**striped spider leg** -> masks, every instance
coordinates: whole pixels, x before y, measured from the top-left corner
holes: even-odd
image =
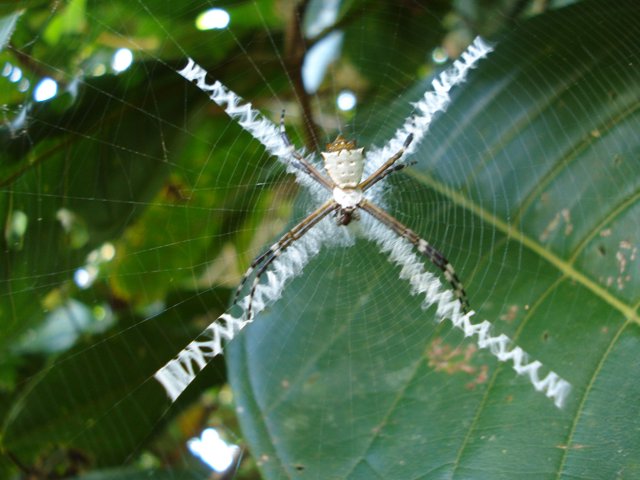
[[[459,301],[461,305],[463,313],[469,312],[470,307],[464,287],[452,265],[442,253],[419,236],[413,231],[405,226],[395,218],[380,208],[365,199],[359,206],[379,221],[387,226],[398,235],[404,238],[414,245],[418,252],[427,257],[431,263],[440,269],[443,273],[445,278],[452,286],[454,295]]]
[[[290,246],[330,213],[334,212],[339,226],[346,226],[352,222],[359,219],[358,210],[362,209],[396,233],[410,242],[437,267],[443,272],[446,279],[452,286],[455,296],[459,300],[464,312],[468,312],[469,306],[465,291],[454,269],[444,255],[392,216],[363,197],[364,192],[391,174],[405,168],[410,163],[397,163],[413,140],[413,135],[409,134],[401,148],[368,177],[361,181],[364,168],[364,149],[356,147],[355,142],[346,140],[340,134],[333,143],[327,144],[327,151],[321,153],[329,178],[325,177],[295,150],[286,134],[282,116],[280,128],[282,137],[295,159],[293,165],[304,171],[326,188],[332,190],[333,197],[304,219],[284,235],[265,252],[254,260],[244,275],[236,292],[234,303],[238,301],[240,294],[249,278],[254,275],[246,307],[246,320],[252,320],[252,305],[256,289],[262,276],[283,251]]]
[[[419,253],[426,256],[430,262],[441,270],[453,289],[453,293],[460,303],[464,313],[469,312],[470,308],[466,292],[453,266],[441,252],[419,236],[415,232],[404,225],[394,217],[364,198],[357,207],[360,208],[388,227],[398,235],[404,238],[416,247]],[[415,162],[396,164],[413,139],[411,133],[405,141],[402,149],[388,160],[377,170],[358,186],[365,191],[389,175],[415,163]]]
[[[294,242],[299,239],[316,224],[330,213],[336,211],[339,207],[333,199],[331,199],[309,215],[303,220],[285,234],[265,252],[254,260],[244,275],[236,292],[234,300],[235,305],[244,286],[254,271],[256,271],[249,295],[246,310],[246,320],[252,321],[252,304],[256,289],[262,276],[268,268],[280,255],[280,254]]]
[[[301,222],[285,234],[265,252],[253,260],[248,269],[243,276],[234,296],[233,304],[237,303],[246,283],[258,267],[250,293],[246,316],[248,320],[252,320],[252,301],[260,278],[269,266],[291,243],[299,238],[329,213],[336,210],[337,206],[334,201],[329,201],[308,216]],[[279,129],[280,137],[295,160],[288,162],[293,166],[304,172],[328,190],[332,190],[333,184],[327,179],[310,163],[300,154],[296,150],[286,133],[284,121],[286,111],[282,109]]]

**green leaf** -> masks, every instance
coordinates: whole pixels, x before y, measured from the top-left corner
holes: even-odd
[[[640,40],[640,13],[634,1],[610,3],[586,2],[537,17],[504,36],[495,50],[456,92],[451,107],[437,119],[414,158],[418,163],[407,176],[396,178],[387,198],[389,211],[449,256],[467,287],[476,321],[487,319],[543,364],[571,382],[573,390],[564,409],[558,409],[525,379],[484,351],[479,351],[447,322],[436,326],[433,309],[423,311],[399,273],[374,246],[363,241],[348,249],[325,249],[309,263],[303,274],[288,285],[281,300],[264,313],[227,349],[230,380],[238,401],[241,426],[266,478],[559,478],[634,478],[640,475],[640,318],[640,259],[637,253],[640,231],[640,73],[635,61]],[[371,127],[371,131],[391,133],[403,119],[416,95],[385,111],[383,121],[396,125]]]
[[[73,34],[80,34],[84,30],[86,23],[85,15],[86,5],[86,0],[71,0],[58,15],[56,15],[43,32],[43,38],[50,44],[54,45],[58,43],[63,36]]]
[[[14,30],[18,19],[22,15],[23,11],[18,11],[11,14],[4,16],[0,19],[0,51],[4,50],[9,41]]]

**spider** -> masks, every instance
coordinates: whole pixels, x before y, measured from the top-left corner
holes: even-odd
[[[464,313],[469,312],[469,304],[465,290],[452,265],[441,252],[391,215],[364,197],[364,193],[373,186],[393,173],[399,171],[415,162],[397,163],[413,140],[413,133],[407,136],[403,146],[366,179],[362,179],[364,168],[364,147],[358,148],[355,141],[345,139],[341,134],[334,141],[328,144],[321,154],[328,177],[324,175],[295,149],[286,132],[283,111],[281,116],[279,133],[293,159],[292,165],[303,172],[332,193],[332,197],[282,236],[279,240],[252,262],[243,276],[235,294],[233,304],[237,303],[247,282],[255,271],[255,276],[249,293],[246,314],[247,320],[252,321],[252,304],[256,289],[262,276],[281,253],[299,239],[325,217],[333,213],[339,226],[346,226],[360,218],[360,210],[365,212],[411,243],[437,267],[443,272],[461,306]]]
[[[277,299],[286,280],[298,274],[312,252],[313,237],[305,252],[305,242],[318,231],[322,243],[322,220],[332,213],[339,227],[345,227],[360,219],[361,211],[386,228],[381,237],[375,228],[370,232],[393,263],[402,267],[400,277],[408,280],[417,293],[425,293],[425,306],[437,304],[436,317],[439,322],[447,318],[468,337],[476,335],[479,348],[486,348],[501,361],[512,361],[515,372],[528,376],[535,389],[543,392],[561,408],[572,386],[551,370],[543,378],[539,372],[543,364],[536,360],[530,361],[527,354],[504,334],[492,336],[490,321],[472,323],[470,319],[475,313],[470,308],[464,288],[453,267],[442,253],[373,202],[365,193],[384,178],[416,162],[399,162],[405,153],[410,154],[414,142],[419,143],[427,131],[434,114],[447,108],[451,88],[464,81],[468,71],[494,48],[478,36],[454,64],[432,81],[433,92],[427,91],[414,106],[415,114],[406,121],[384,148],[368,154],[379,167],[363,181],[365,150],[339,135],[321,154],[327,176],[323,174],[296,150],[286,133],[283,113],[278,127],[220,82],[207,80],[207,71],[189,57],[186,67],[177,72],[205,93],[231,117],[265,147],[267,151],[297,171],[299,181],[315,191],[324,189],[331,193],[330,198],[284,235],[266,251],[253,261],[241,280],[232,304],[236,305],[250,277],[254,277],[249,294],[243,298],[242,315],[237,317],[227,311],[214,320],[202,333],[153,375],[174,402],[213,357],[223,353],[223,346],[253,320],[253,310],[259,311],[269,302]],[[439,281],[425,273],[416,255],[409,250],[411,245],[440,269],[452,287],[455,299],[449,295],[441,295]],[[276,260],[289,246],[294,250],[300,246],[298,253],[279,265]],[[397,251],[389,243],[394,238],[389,232],[405,240]],[[259,290],[261,277],[267,275],[266,290]],[[270,277],[269,266],[279,273]],[[315,225],[318,229],[309,234]]]

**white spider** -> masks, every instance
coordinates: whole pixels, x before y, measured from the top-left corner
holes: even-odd
[[[281,253],[299,239],[326,216],[334,212],[339,226],[347,226],[353,221],[359,219],[359,210],[363,210],[397,234],[410,242],[437,267],[442,270],[448,282],[452,285],[455,296],[459,299],[463,312],[469,312],[469,307],[465,291],[451,263],[435,248],[406,226],[364,197],[365,192],[387,176],[406,167],[408,163],[397,163],[413,140],[413,133],[407,136],[402,147],[364,180],[362,180],[364,169],[364,148],[357,148],[355,141],[348,141],[340,135],[331,143],[327,145],[327,152],[321,152],[328,178],[324,176],[300,154],[296,152],[286,134],[283,111],[280,124],[280,133],[295,160],[294,167],[304,172],[325,188],[332,192],[332,197],[285,234],[265,252],[254,260],[244,275],[236,292],[234,303],[236,303],[248,278],[257,270],[249,295],[246,316],[248,320],[252,320],[252,304],[255,291],[262,276]]]
[[[383,147],[366,153],[353,142],[339,136],[321,154],[328,177],[324,175],[292,145],[286,134],[283,116],[279,128],[218,81],[207,83],[207,72],[192,60],[178,73],[206,93],[273,155],[278,158],[296,178],[324,203],[284,235],[264,253],[255,259],[241,280],[234,301],[244,310],[239,318],[227,312],[211,323],[197,339],[193,341],[154,375],[172,400],[176,399],[213,357],[223,352],[223,343],[229,341],[252,320],[255,313],[279,298],[288,280],[299,274],[306,263],[337,233],[328,229],[324,218],[333,213],[340,228],[360,219],[360,210],[371,217],[364,235],[380,244],[381,252],[388,252],[392,262],[401,267],[400,278],[408,280],[412,288],[412,294],[425,294],[423,308],[436,304],[436,320],[441,321],[448,319],[468,337],[476,335],[479,348],[488,348],[501,361],[511,360],[517,374],[526,374],[535,388],[554,400],[558,407],[562,406],[570,390],[570,384],[551,371],[541,379],[539,372],[542,365],[539,361],[529,361],[527,354],[504,334],[492,336],[490,322],[470,323],[475,312],[470,311],[465,291],[453,267],[441,253],[411,230],[373,203],[370,189],[391,174],[407,166],[398,160],[412,152],[424,136],[435,113],[443,110],[448,106],[450,89],[465,79],[468,71],[493,49],[481,39],[477,38],[450,69],[440,74],[432,83],[435,91],[426,93],[415,105],[415,112]],[[425,269],[413,249],[426,257],[443,272],[454,293],[442,291],[440,281]],[[254,279],[248,295],[238,302],[247,280],[253,275]],[[362,180],[367,169],[370,173]],[[266,282],[259,281],[265,275]]]

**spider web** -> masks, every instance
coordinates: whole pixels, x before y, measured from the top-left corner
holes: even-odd
[[[450,477],[481,476],[478,472],[525,471],[536,461],[547,473],[569,472],[584,460],[576,446],[591,438],[582,414],[608,402],[606,382],[631,390],[625,376],[605,372],[624,362],[633,373],[638,301],[637,219],[637,86],[637,54],[630,46],[639,35],[624,4],[608,13],[597,29],[592,22],[604,14],[595,5],[541,13],[535,2],[518,11],[519,2],[485,13],[414,3],[403,5],[309,2],[302,7],[265,1],[169,4],[142,0],[133,5],[93,6],[77,1],[45,7],[30,3],[22,14],[5,15],[0,33],[14,31],[2,53],[5,159],[2,176],[5,250],[2,317],[8,319],[3,339],[8,353],[1,371],[6,394],[3,442],[12,459],[1,466],[8,475],[19,465],[38,473],[100,471],[103,476],[146,475],[201,478],[210,468],[183,446],[209,426],[237,445],[228,478],[418,478],[443,468]],[[247,328],[170,404],[153,375],[211,322],[227,311],[235,288],[251,260],[318,205],[318,194],[296,185],[293,173],[179,73],[190,57],[208,70],[207,82],[221,81],[276,125],[284,108],[288,133],[297,148],[310,156],[341,131],[382,162],[398,145],[377,154],[411,115],[436,75],[449,65],[480,32],[496,41],[496,52],[451,93],[450,106],[437,114],[411,157],[417,164],[389,178],[376,193],[377,203],[443,252],[455,267],[477,313],[472,323],[491,320],[493,335],[506,334],[543,364],[539,379],[554,369],[578,389],[560,410],[522,378],[442,318],[435,306],[424,306],[426,281],[440,282],[438,296],[449,289],[437,268],[421,260],[424,269],[409,275],[400,258],[415,254],[364,219],[326,244],[309,247],[312,253]],[[599,466],[603,475],[638,451],[637,442],[609,434],[607,441],[624,449]],[[229,27],[196,31],[197,16],[214,6],[230,13]],[[307,36],[320,38],[302,66],[297,35],[289,30],[301,16]],[[48,102],[29,102],[43,77],[56,79],[59,94]],[[133,52],[133,64],[120,72],[113,55],[122,48]],[[593,39],[553,33],[560,23],[575,35],[593,28]],[[351,95],[358,101],[352,111],[339,108]],[[622,24],[625,35],[615,39],[609,32]],[[487,428],[493,432],[496,444],[484,445]],[[625,51],[629,66],[609,52]]]

